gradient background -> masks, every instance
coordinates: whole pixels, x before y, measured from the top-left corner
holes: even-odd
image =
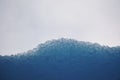
[[[120,1],[118,0],[0,0],[0,55],[7,55],[19,53],[26,51],[35,47],[39,44],[51,39],[55,39],[63,37],[66,38],[71,38],[76,39],[81,41],[85,41],[96,42],[102,45],[115,46],[116,46],[120,45]]]

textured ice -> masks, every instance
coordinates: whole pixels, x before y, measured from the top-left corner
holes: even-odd
[[[62,39],[47,41],[46,43],[42,44],[41,43],[38,47],[23,54],[14,55],[8,56],[0,56],[0,80],[120,80],[120,47],[114,47],[102,46],[96,43],[92,43],[88,42],[78,41],[71,39],[66,39],[62,38]]]

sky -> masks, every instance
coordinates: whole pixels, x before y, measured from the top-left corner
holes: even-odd
[[[20,53],[25,52],[28,50],[35,48],[38,44],[43,43],[48,40],[62,38],[70,38],[75,39],[81,41],[87,41],[95,43],[98,43],[102,45],[115,46],[119,46],[120,44],[120,0],[0,0],[0,55],[8,55]]]

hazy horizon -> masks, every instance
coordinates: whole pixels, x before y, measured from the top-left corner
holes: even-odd
[[[0,39],[1,37],[0,44],[0,55],[8,55],[12,54],[21,53],[29,50],[35,48],[38,44],[43,43],[48,40],[62,38],[68,38],[75,39],[79,41],[87,41],[95,43],[98,43],[102,45],[115,46],[120,46],[120,4],[119,6],[120,2],[119,0],[0,0]]]

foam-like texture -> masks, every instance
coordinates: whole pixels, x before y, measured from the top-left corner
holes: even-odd
[[[114,47],[102,46],[98,44],[95,44],[87,42],[80,42],[75,40],[69,39],[61,39],[57,40],[47,41],[46,43],[42,44],[41,44],[36,48],[26,53],[21,55],[21,54],[10,56],[0,56],[0,80],[120,80],[120,47]]]

